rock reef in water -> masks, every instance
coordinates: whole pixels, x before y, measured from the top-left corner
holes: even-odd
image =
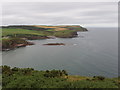
[[[47,44],[42,44],[45,45],[66,45],[63,43],[49,43]]]

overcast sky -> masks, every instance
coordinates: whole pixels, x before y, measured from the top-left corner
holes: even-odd
[[[2,4],[2,21],[3,19],[2,25],[25,24],[48,24],[52,25],[67,24],[77,24],[81,25],[85,27],[117,27],[118,19],[118,3],[116,2],[18,2],[6,2]]]

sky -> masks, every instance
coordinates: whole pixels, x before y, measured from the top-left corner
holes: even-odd
[[[93,0],[94,2],[6,2],[2,3],[2,25],[20,25],[18,24],[26,25],[30,24],[39,25],[76,25],[80,25],[86,27],[117,27],[118,25],[118,2],[96,2]]]

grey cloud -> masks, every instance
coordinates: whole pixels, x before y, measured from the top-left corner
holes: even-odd
[[[41,2],[37,3],[4,3],[2,7],[3,14],[3,25],[14,24],[84,24],[84,26],[89,26],[92,24],[95,26],[102,26],[102,24],[106,25],[107,27],[108,25],[110,26],[114,24],[116,27],[117,23],[117,3],[103,2],[105,3],[96,3],[92,2],[88,3],[83,2],[81,3],[63,2],[53,2],[55,3],[47,2]]]

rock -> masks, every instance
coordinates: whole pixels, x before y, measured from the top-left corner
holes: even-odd
[[[28,42],[27,46],[28,45],[34,45],[36,44],[32,42]]]
[[[49,43],[47,44],[42,44],[45,45],[66,45],[63,43]]]
[[[27,46],[27,44],[16,44],[15,48],[16,46],[16,48],[23,47]]]

